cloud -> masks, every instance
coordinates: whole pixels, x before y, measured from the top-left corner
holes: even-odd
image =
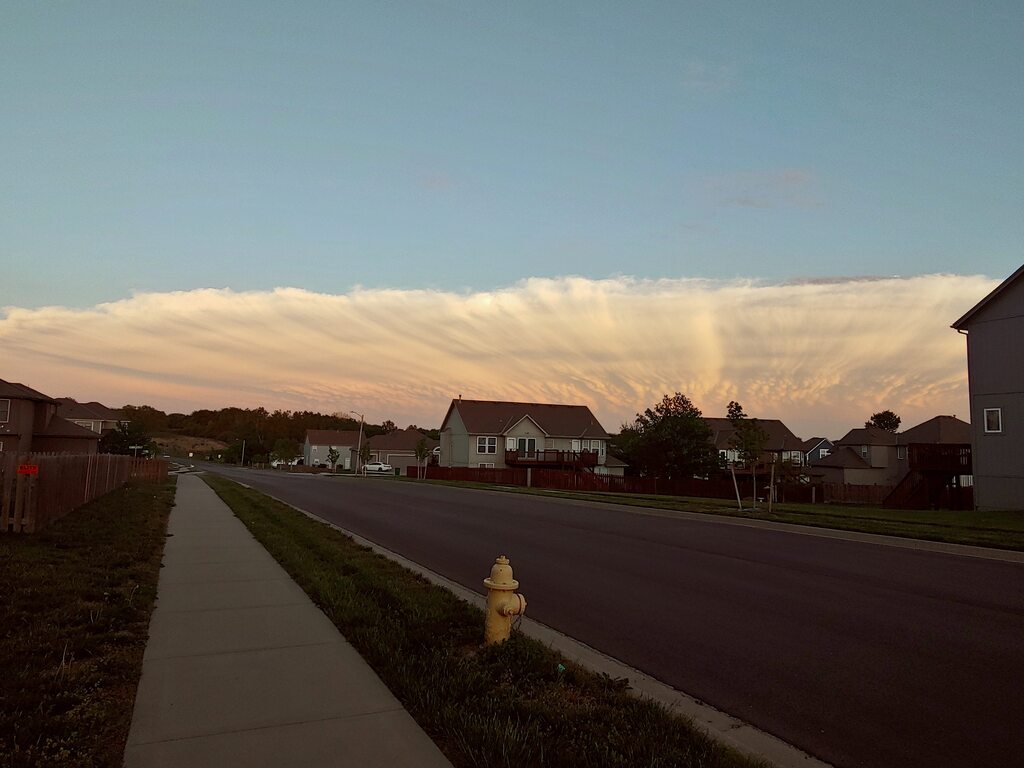
[[[536,278],[496,291],[467,293],[420,290],[356,290],[337,296],[288,287],[259,293],[209,289],[170,293],[149,293],[87,309],[8,307],[0,318],[1,378],[22,382],[51,395],[101,401],[111,405],[150,404],[170,411],[231,405],[361,411],[371,419],[438,426],[452,396],[589,404],[611,431],[668,392],[683,391],[709,415],[721,415],[730,399],[738,399],[753,415],[782,418],[799,434],[837,437],[881,408],[893,408],[909,426],[939,413],[967,414],[965,343],[948,325],[997,284],[981,276],[930,275],[917,277],[772,284],[744,281]]]

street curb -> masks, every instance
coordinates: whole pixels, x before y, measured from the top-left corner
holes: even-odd
[[[664,705],[671,711],[686,718],[713,738],[749,757],[768,761],[777,768],[832,768],[831,764],[822,761],[778,738],[715,708],[575,639],[532,619],[523,617],[517,627],[526,635],[541,642],[592,671],[626,681],[637,694]],[[326,525],[350,537],[357,543],[368,548],[453,593],[461,599],[481,609],[485,608],[485,596],[428,569],[374,542],[264,491],[259,492],[316,521]]]

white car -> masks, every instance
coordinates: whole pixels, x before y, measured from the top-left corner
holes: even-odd
[[[363,470],[367,473],[392,473],[394,468],[389,464],[385,463],[379,462],[370,462],[364,465]]]

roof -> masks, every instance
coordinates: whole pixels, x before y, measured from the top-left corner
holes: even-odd
[[[898,442],[896,433],[885,430],[875,426],[869,426],[864,428],[852,429],[846,435],[835,443],[837,446],[850,445],[870,445],[895,446]]]
[[[832,467],[850,469],[857,469],[870,468],[870,464],[863,459],[853,448],[847,446],[841,447],[834,451],[828,456],[814,463],[813,468]]]
[[[624,468],[629,466],[627,463],[609,453],[605,456],[604,466],[608,468]]]
[[[820,437],[813,437],[803,442],[802,449],[805,453],[815,449],[825,442],[831,442],[828,438]]]
[[[7,399],[23,399],[42,402],[53,403],[58,402],[50,397],[26,386],[22,384],[9,382],[0,379],[0,397]]]
[[[98,433],[55,415],[50,420],[44,429],[33,431],[33,436],[46,437],[77,438],[99,440],[101,436]]]
[[[765,451],[798,451],[803,450],[803,442],[790,431],[783,422],[777,419],[763,419],[757,418],[757,422],[769,436],[765,446]],[[712,430],[712,440],[717,450],[727,450],[732,448],[730,442],[735,430],[731,421],[726,418],[709,418],[705,417],[704,420]]]
[[[57,414],[63,418],[69,419],[106,420],[121,421],[123,418],[121,413],[95,401],[80,403],[73,398],[57,398],[58,405]]]
[[[901,433],[897,436],[899,445],[905,445],[913,443],[922,444],[971,444],[971,425],[953,416],[939,415]]]
[[[959,319],[953,323],[951,327],[957,330],[963,330],[975,317],[978,314],[995,300],[1013,284],[1024,275],[1024,264]]]
[[[452,411],[457,410],[469,434],[501,435],[527,416],[549,437],[588,438],[606,438],[610,436],[587,406],[453,399],[440,428],[445,429]]]
[[[360,433],[358,430],[349,430],[345,431],[331,430],[307,430],[306,435],[306,440],[312,445],[328,445],[353,446],[358,445]]]
[[[418,429],[408,428],[403,430],[395,430],[386,434],[378,435],[369,438],[368,442],[372,450],[400,450],[415,451],[417,445],[420,440],[424,440],[427,448],[431,449],[440,443],[428,437]]]

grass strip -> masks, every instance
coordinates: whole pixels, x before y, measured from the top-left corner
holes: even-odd
[[[427,482],[444,485],[638,507],[655,510],[678,511],[803,525],[950,543],[1024,551],[1024,513],[1009,511],[985,512],[938,510],[898,510],[864,506],[793,504],[775,504],[770,515],[764,502],[758,510],[739,511],[733,500],[634,494],[564,491],[492,485],[475,482],[408,479],[407,482]]]
[[[556,766],[621,768],[684,766],[707,768],[748,768],[767,764],[746,758],[721,745],[661,705],[629,694],[625,682],[587,671],[538,642],[516,633],[502,645],[482,648],[483,612],[338,532],[257,491],[209,473],[202,476],[265,547],[328,616],[457,768],[472,766]]]
[[[120,766],[122,762],[154,603],[168,517],[174,498],[174,483],[160,484],[131,484],[102,496],[35,535],[0,533],[0,764],[6,768],[26,766]]]

